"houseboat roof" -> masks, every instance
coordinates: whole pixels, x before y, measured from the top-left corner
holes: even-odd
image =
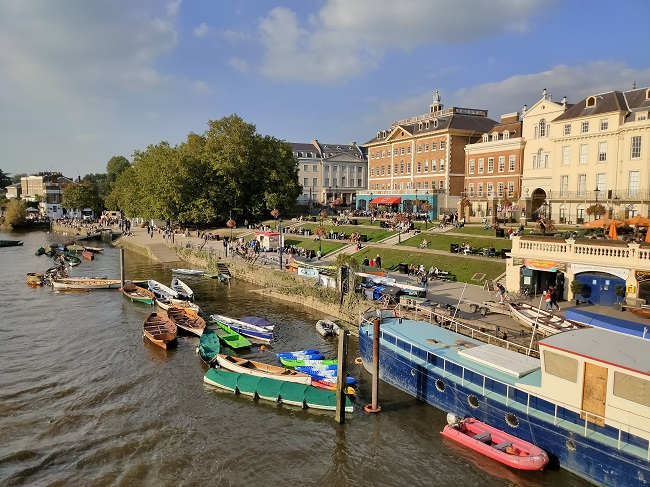
[[[560,350],[573,354],[647,375],[650,375],[650,340],[598,328],[584,328],[576,330],[568,331],[556,334],[539,341],[539,345]]]

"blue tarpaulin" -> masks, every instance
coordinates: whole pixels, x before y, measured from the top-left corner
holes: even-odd
[[[650,321],[647,325],[622,319],[571,308],[565,312],[565,319],[586,325],[610,330],[635,336],[644,337],[650,339]]]

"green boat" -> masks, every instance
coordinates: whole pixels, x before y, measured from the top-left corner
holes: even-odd
[[[292,368],[298,366],[321,365],[330,365],[339,363],[337,359],[314,360],[304,359],[288,359],[280,358],[280,360],[284,366]]]
[[[214,321],[220,328],[215,330],[215,332],[221,341],[226,345],[233,349],[243,348],[251,346],[251,342],[246,338],[233,330],[228,326],[218,321]]]
[[[313,386],[245,374],[241,374],[220,369],[210,368],[203,377],[205,383],[239,394],[246,395],[279,403],[294,405],[299,407],[306,408],[329,410],[336,410],[336,392],[320,389]],[[353,404],[347,396],[345,402],[345,412],[353,412]]]
[[[217,356],[221,350],[220,341],[218,336],[212,329],[206,328],[200,338],[198,348],[197,346],[197,351],[202,361],[208,364],[214,364],[217,360]]]

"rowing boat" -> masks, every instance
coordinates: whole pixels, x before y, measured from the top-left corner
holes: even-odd
[[[234,356],[219,354],[217,357],[217,361],[220,367],[229,371],[261,377],[266,377],[278,379],[290,382],[294,382],[303,384],[310,385],[312,380],[310,375],[282,367],[263,363]]]
[[[165,349],[169,348],[177,343],[177,326],[166,316],[159,313],[153,312],[146,317],[143,323],[143,332],[145,337],[147,338],[153,343]]]
[[[170,298],[179,299],[178,293],[172,289],[155,280],[149,279],[147,283],[149,290],[153,292],[156,298]]]
[[[86,250],[83,250],[81,256],[82,254],[82,258],[88,260],[94,260],[94,253],[90,251]]]
[[[65,289],[85,289],[89,290],[102,289],[119,289],[121,286],[121,281],[113,279],[87,278],[81,277],[64,277],[53,279],[51,282],[53,288],[58,290]]]
[[[273,338],[273,331],[246,322],[228,317],[222,315],[214,314],[209,317],[214,321],[225,324],[234,331],[240,334],[268,344]]]
[[[189,269],[178,268],[180,269],[172,269],[172,273],[188,275],[197,275],[201,276],[205,274],[205,271],[201,270]]]
[[[27,284],[34,286],[38,286],[43,284],[43,280],[44,278],[43,274],[37,273],[28,273],[26,279]]]
[[[316,324],[316,329],[318,333],[325,337],[327,336],[338,335],[340,330],[339,326],[331,320],[324,319],[320,319]]]
[[[205,321],[194,311],[184,308],[170,307],[167,311],[167,315],[178,328],[187,332],[200,336],[202,335],[205,329],[206,325]]]
[[[94,247],[87,246],[83,246],[83,249],[89,251],[96,253],[105,251],[104,250],[104,248]]]
[[[151,305],[153,305],[155,297],[153,293],[147,289],[141,287],[137,285],[130,281],[127,281],[122,288],[123,295],[130,299],[134,302],[139,302]]]
[[[173,278],[171,282],[171,289],[175,291],[178,295],[178,298],[190,301],[194,301],[194,293],[190,287],[184,282],[178,278]]]
[[[194,303],[184,300],[172,298],[162,298],[156,297],[155,301],[158,306],[162,309],[167,310],[171,307],[183,308],[191,310],[199,314],[201,311],[200,307]]]
[[[205,328],[199,340],[199,343],[197,348],[197,352],[202,361],[207,364],[212,364],[216,362],[218,354],[219,354],[221,349],[219,337],[212,328]]]
[[[511,316],[519,323],[532,329],[536,329],[543,334],[547,336],[562,332],[579,328],[579,326],[563,317],[522,302],[510,302]]]
[[[338,359],[320,359],[316,360],[308,359],[298,359],[280,358],[280,362],[287,367],[290,367],[314,365],[329,365],[338,363]]]
[[[236,332],[231,329],[226,325],[217,321],[215,322],[220,328],[215,329],[215,333],[219,336],[223,343],[234,349],[248,347],[252,344],[248,339]]]

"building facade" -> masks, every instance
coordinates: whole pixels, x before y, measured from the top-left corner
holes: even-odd
[[[292,148],[299,165],[299,180],[304,190],[296,203],[306,205],[311,209],[334,205],[342,208],[354,206],[355,198],[358,191],[367,189],[368,180],[368,165],[363,150],[354,142],[347,144],[324,144],[315,139],[308,143],[291,143]]]
[[[48,217],[52,219],[56,219],[64,217],[66,212],[62,206],[63,198],[63,189],[70,184],[74,184],[73,180],[64,176],[60,173],[56,172],[40,172],[36,174],[22,177],[20,186],[22,190],[21,199],[33,202],[39,201],[39,209],[41,217]]]
[[[393,122],[391,128],[378,131],[377,136],[363,145],[367,152],[369,168],[368,194],[397,197],[401,201],[392,205],[395,210],[406,211],[414,205],[418,193],[435,195],[439,206],[438,212],[455,212],[464,187],[465,171],[465,146],[478,140],[498,123],[488,118],[486,110],[453,107],[445,110],[437,90],[428,113]],[[363,197],[362,202],[371,201]]]
[[[501,116],[501,122],[484,134],[480,140],[465,146],[465,180],[464,195],[471,206],[461,205],[461,211],[467,221],[485,221],[491,223],[497,218],[503,221],[519,221],[524,209],[519,206],[521,187],[525,141],[522,135],[522,122],[518,113],[512,113]]]

